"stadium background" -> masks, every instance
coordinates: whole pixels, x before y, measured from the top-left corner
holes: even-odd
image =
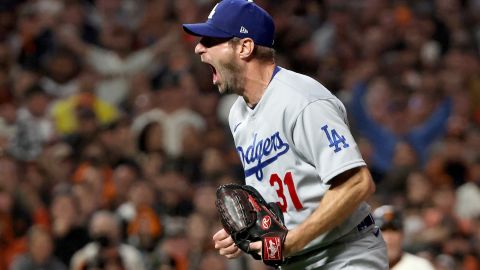
[[[235,97],[219,95],[212,83],[209,69],[201,64],[192,50],[198,40],[183,33],[181,23],[203,21],[216,1],[206,0],[0,0],[0,269],[10,269],[23,254],[42,253],[34,256],[54,256],[68,268],[72,254],[91,241],[88,229],[93,214],[109,211],[120,218],[120,239],[139,250],[146,269],[265,269],[246,257],[230,262],[215,253],[210,236],[220,227],[213,202],[216,187],[222,183],[242,181],[242,171],[226,122],[229,106]],[[480,36],[480,0],[363,0],[287,1],[261,0],[256,2],[270,12],[275,19],[277,30],[275,45],[278,64],[318,79],[347,105],[353,132],[377,183],[377,192],[370,205],[392,204],[402,209],[406,235],[405,249],[430,260],[439,269],[480,269]]]

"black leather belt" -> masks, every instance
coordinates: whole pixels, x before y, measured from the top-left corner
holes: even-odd
[[[296,256],[289,257],[284,259],[284,263],[282,264],[287,264],[296,262],[307,259],[308,258],[318,253],[320,249],[324,248],[320,248],[318,249],[311,250],[303,254]],[[369,214],[357,225],[357,229],[359,232],[364,230],[370,226],[375,224],[373,217]]]

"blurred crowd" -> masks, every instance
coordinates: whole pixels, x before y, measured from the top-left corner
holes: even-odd
[[[233,270],[240,269],[266,269],[246,256],[236,260],[226,260],[215,252],[210,236],[221,227],[214,205],[216,187],[223,183],[242,182],[243,172],[226,123],[233,96],[220,96],[213,85],[209,68],[201,64],[193,50],[198,39],[183,33],[181,23],[204,21],[216,1],[205,0],[0,0],[0,270],[45,269]],[[370,202],[373,208],[388,203],[403,210],[404,249],[427,259],[438,269],[480,270],[480,0],[257,0],[258,4],[270,12],[276,23],[276,57],[278,65],[315,77],[343,100],[348,107],[352,130],[377,184],[377,192]]]

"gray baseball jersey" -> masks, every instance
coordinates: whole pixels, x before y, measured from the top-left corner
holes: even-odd
[[[329,187],[329,181],[337,175],[345,171],[365,164],[349,129],[345,107],[335,96],[316,80],[283,68],[276,68],[277,72],[268,86],[263,96],[254,109],[249,108],[243,98],[239,97],[231,108],[229,116],[229,125],[234,138],[236,148],[244,167],[246,183],[254,187],[270,202],[277,202],[283,211],[287,228],[292,229],[304,221],[319,205],[320,201]],[[350,232],[369,214],[369,207],[364,201],[346,221],[339,226],[320,236],[308,244],[306,249],[314,249],[329,244]]]

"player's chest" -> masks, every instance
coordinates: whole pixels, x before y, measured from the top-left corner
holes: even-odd
[[[235,125],[233,135],[237,152],[240,158],[244,168],[246,178],[253,177],[260,181],[263,179],[265,174],[274,169],[279,169],[279,166],[288,166],[288,162],[284,162],[292,155],[292,142],[290,132],[290,128],[287,122],[283,121],[280,117],[275,117],[269,118],[265,117],[249,118],[247,117]]]

